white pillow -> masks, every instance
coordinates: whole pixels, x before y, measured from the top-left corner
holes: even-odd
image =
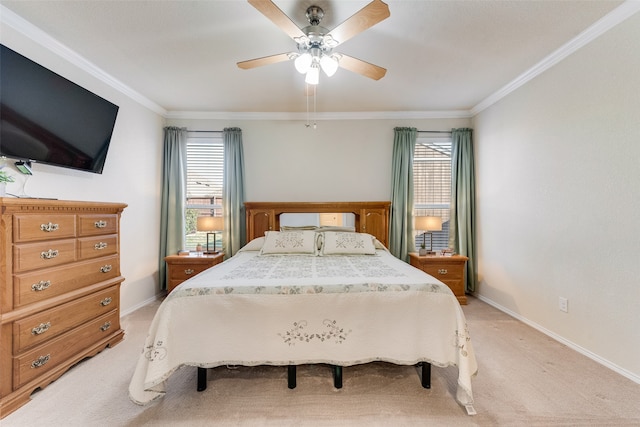
[[[366,233],[344,232],[324,232],[321,255],[372,255],[376,253],[374,242],[375,238],[371,235]]]
[[[297,230],[295,231],[267,231],[265,234],[265,240],[261,250],[261,255],[276,254],[304,254],[315,255],[317,251],[316,244],[316,232],[312,230]]]

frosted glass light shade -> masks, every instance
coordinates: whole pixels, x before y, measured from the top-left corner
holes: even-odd
[[[317,65],[313,66],[311,66],[307,72],[305,80],[306,84],[317,85],[319,81],[319,69]]]
[[[323,55],[320,60],[320,64],[325,74],[329,77],[333,76],[336,72],[338,68],[338,62],[333,56]]]
[[[303,74],[307,73],[312,63],[312,57],[309,53],[305,53],[301,55],[300,55],[295,59],[294,64],[296,69],[299,73]]]

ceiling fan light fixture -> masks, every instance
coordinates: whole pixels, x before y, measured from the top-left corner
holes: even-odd
[[[297,57],[294,62],[295,67],[298,72],[302,74],[307,73],[311,66],[313,59],[311,55],[307,51]]]
[[[323,55],[320,60],[320,65],[325,74],[329,77],[333,76],[336,72],[339,66],[338,58],[334,55]]]
[[[316,85],[319,83],[319,69],[317,64],[313,64],[309,69],[306,74],[305,81],[307,84]]]

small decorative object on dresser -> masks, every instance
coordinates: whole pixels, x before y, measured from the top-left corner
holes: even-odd
[[[34,390],[45,387],[78,362],[120,342],[125,333],[120,327],[119,295],[120,285],[124,280],[120,273],[119,219],[127,204],[8,198],[0,198],[0,320],[0,417],[4,417],[29,401],[29,397]]]
[[[419,256],[418,253],[410,253],[410,264],[443,282],[451,289],[461,305],[467,304],[465,292],[465,268],[468,257],[459,255],[445,256]]]
[[[205,254],[201,256],[191,256],[171,255],[164,258],[167,264],[167,293],[171,292],[174,288],[184,281],[211,267],[216,265],[222,262],[224,258],[224,253],[220,252],[214,254]]]

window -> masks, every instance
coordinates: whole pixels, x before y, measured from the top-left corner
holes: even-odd
[[[222,197],[224,158],[224,145],[221,133],[207,132],[190,132],[187,141],[187,172],[185,221],[186,249],[195,250],[197,244],[201,244],[205,248],[207,240],[207,232],[198,231],[196,225],[198,216],[222,216]],[[221,233],[216,233],[215,239],[217,248],[221,248]],[[213,246],[213,235],[209,239],[211,249]]]
[[[414,179],[414,216],[436,216],[442,218],[442,231],[437,231],[432,233],[434,251],[447,248],[449,244],[449,234],[451,187],[451,137],[423,137],[419,135],[416,142],[413,167]],[[428,249],[430,237],[420,234],[416,236],[416,250],[421,246],[424,238],[426,238],[426,245]]]

